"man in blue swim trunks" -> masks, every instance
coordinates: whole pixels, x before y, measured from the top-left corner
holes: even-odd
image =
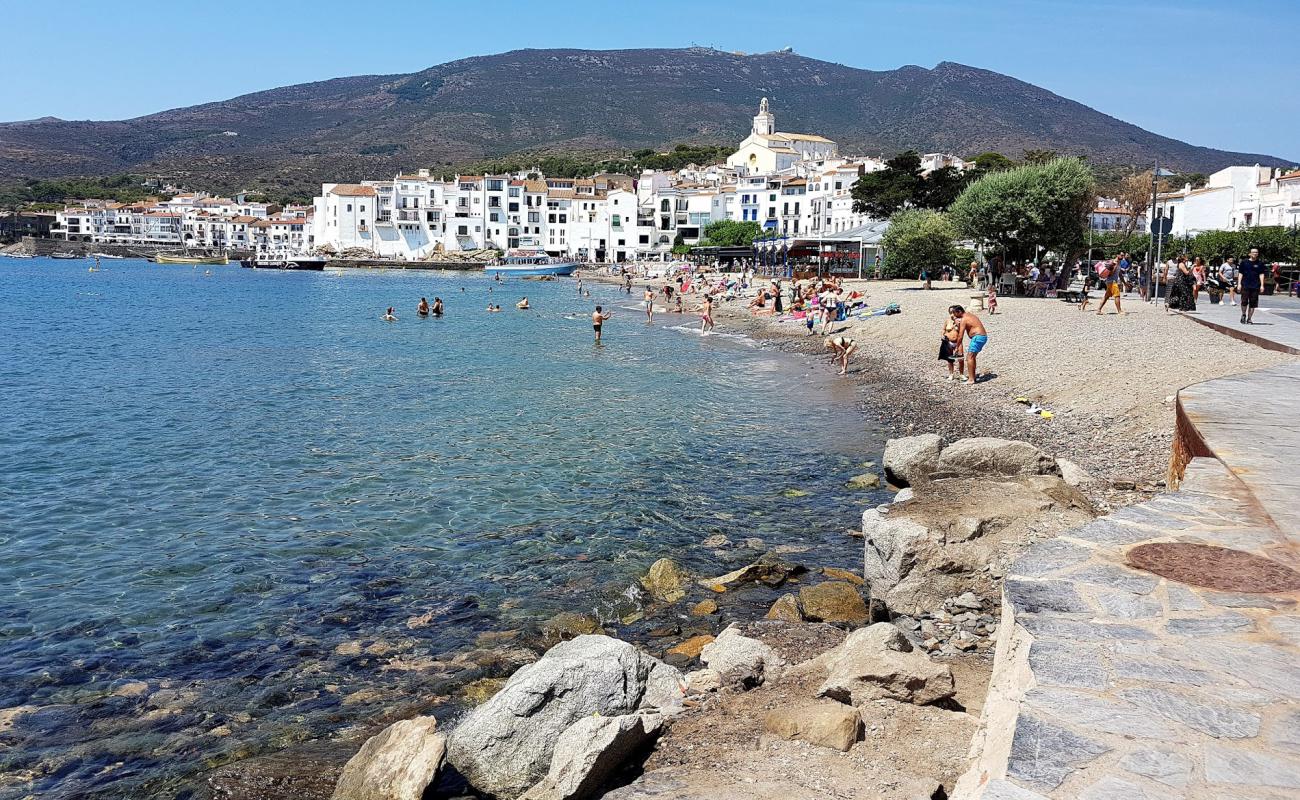
[[[968,372],[968,385],[974,387],[977,381],[977,356],[986,347],[988,340],[987,332],[981,320],[973,314],[964,310],[961,305],[952,305],[949,310],[953,319],[957,324],[957,346],[960,351],[964,338],[969,337],[969,343],[965,349],[966,360]],[[962,354],[957,352],[956,356],[960,358]]]

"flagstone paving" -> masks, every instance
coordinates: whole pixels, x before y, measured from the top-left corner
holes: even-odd
[[[1279,800],[1300,797],[1300,591],[1224,592],[1186,584],[1137,569],[1127,563],[1127,553],[1143,543],[1188,543],[1231,548],[1300,570],[1300,363],[1196,385],[1179,394],[1182,410],[1209,449],[1187,465],[1179,491],[1124,509],[1031,549],[1013,566],[1004,583],[1003,638],[999,642],[995,684],[999,671],[1015,674],[1008,660],[1024,661],[1020,679],[997,700],[1017,707],[1001,716],[1000,730],[985,730],[976,740],[976,752],[995,753],[964,778],[953,797],[985,800]],[[997,727],[998,715],[985,705],[985,725]]]

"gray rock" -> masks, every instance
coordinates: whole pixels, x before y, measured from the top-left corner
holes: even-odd
[[[984,606],[984,600],[972,592],[967,591],[956,597],[949,600],[947,604],[951,607],[960,609],[981,610]]]
[[[906,502],[914,498],[914,491],[911,487],[906,487],[897,492],[894,497],[892,502],[896,504]]]
[[[1119,765],[1128,771],[1157,781],[1176,788],[1181,788],[1191,780],[1193,767],[1191,760],[1178,753],[1165,750],[1150,749],[1131,752],[1119,761]]]
[[[585,800],[597,796],[610,777],[650,744],[659,734],[663,727],[663,715],[636,713],[613,717],[589,716],[574,723],[556,741],[549,771],[546,776],[523,795],[521,800]]]
[[[1115,514],[1107,518],[1100,519],[1069,531],[1065,535],[1071,538],[1098,544],[1117,545],[1133,544],[1157,537],[1160,533],[1147,529],[1118,524],[1114,520]]]
[[[1143,595],[1150,594],[1158,584],[1158,579],[1148,574],[1122,567],[1102,564],[1094,564],[1073,571],[1067,574],[1069,579],[1114,589],[1121,589],[1130,593]]]
[[[1036,636],[1053,636],[1081,641],[1134,640],[1139,641],[1155,639],[1154,634],[1144,629],[1132,625],[1116,624],[1099,624],[1063,618],[1050,614],[1042,616],[1031,614],[1024,614],[1016,619],[1019,623]]]
[[[731,544],[730,540],[725,535],[719,534],[715,534],[705,538],[701,543],[703,547],[715,549],[727,546]]]
[[[1097,483],[1097,479],[1076,463],[1070,460],[1058,458],[1056,463],[1063,480],[1070,485],[1076,487],[1087,487]]]
[[[810,664],[826,671],[826,678],[817,691],[818,696],[830,698],[860,707],[873,700],[888,699],[922,705],[933,703],[952,697],[955,691],[951,667],[931,661],[928,655],[913,648],[901,631],[889,623],[878,623],[851,632],[840,645],[816,658]]]
[[[1040,577],[1059,570],[1081,564],[1091,559],[1094,551],[1062,539],[1053,539],[1034,545],[1016,560],[1011,569],[1011,575],[1023,577]]]
[[[1128,658],[1115,656],[1110,659],[1111,665],[1117,676],[1135,681],[1152,682],[1197,686],[1206,685],[1215,681],[1216,677],[1205,671],[1188,668],[1176,663],[1160,659],[1150,659]]]
[[[1166,592],[1170,611],[1199,611],[1205,608],[1206,604],[1190,589],[1170,583],[1166,587]]]
[[[957,476],[976,477],[1056,474],[1061,472],[1055,460],[1028,443],[991,437],[976,437],[957,441],[942,450],[938,462],[938,472]]]
[[[1300,789],[1300,760],[1275,757],[1228,744],[1210,743],[1203,748],[1206,777],[1210,782],[1238,786],[1270,786],[1291,789]]]
[[[1246,712],[1203,698],[1190,697],[1182,693],[1153,688],[1135,688],[1119,691],[1118,695],[1134,705],[1217,738],[1251,738],[1259,733],[1261,720],[1258,715]]]
[[[1214,616],[1179,619],[1171,619],[1166,625],[1166,630],[1171,634],[1196,637],[1250,630],[1255,629],[1255,623],[1250,617],[1237,613],[1225,613]]]
[[[681,673],[626,643],[600,635],[584,635],[551,648],[539,661],[520,668],[497,694],[467,715],[450,735],[448,758],[476,789],[510,800],[517,797],[547,774],[557,738],[577,720],[594,715],[619,716],[647,707],[676,711],[682,701]]]
[[[719,634],[714,641],[705,646],[700,655],[700,660],[709,668],[718,672],[724,685],[743,688],[752,688],[767,682],[778,680],[785,669],[785,662],[769,646],[758,640],[741,635],[734,624]]]
[[[1100,650],[1094,646],[1078,645],[1068,645],[1056,642],[1040,641],[1032,644],[1029,654],[1030,668],[1038,685],[1080,688],[1099,690],[1106,688],[1110,682],[1110,677],[1101,660]]]
[[[989,782],[982,796],[982,800],[1051,800],[1045,796],[1016,785],[1006,780],[996,779]]]
[[[883,459],[883,463],[887,479],[895,485],[905,487],[930,476],[937,467],[941,450],[941,438],[935,434],[922,435],[892,439],[886,442]]]
[[[686,694],[704,694],[720,690],[722,683],[720,673],[713,669],[706,668],[688,673],[685,677]]]
[[[1108,745],[1027,713],[1022,713],[1017,721],[1007,765],[1007,775],[1015,780],[1037,788],[1052,790],[1061,784],[1070,774],[1111,749]]]
[[[1025,705],[1035,711],[1049,714],[1057,719],[1066,720],[1084,730],[1118,734],[1127,737],[1176,741],[1186,738],[1172,725],[1152,715],[1149,711],[1132,707],[1131,703],[1090,694],[1062,689],[1039,687],[1026,693]]]
[[[1268,739],[1272,744],[1280,748],[1300,753],[1300,708],[1288,712],[1276,718],[1269,730]]]
[[[332,794],[332,800],[420,800],[427,787],[434,782],[446,756],[446,737],[435,732],[437,722],[434,717],[426,716],[394,723],[366,741],[357,753],[347,762]]]
[[[1159,602],[1151,597],[1106,589],[1098,589],[1093,591],[1093,599],[1108,616],[1126,619],[1143,619],[1159,616],[1164,610]]]

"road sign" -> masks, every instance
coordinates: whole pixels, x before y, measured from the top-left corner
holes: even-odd
[[[1157,233],[1161,235],[1168,235],[1172,229],[1173,218],[1160,216],[1153,219],[1151,223],[1150,229],[1153,233]]]

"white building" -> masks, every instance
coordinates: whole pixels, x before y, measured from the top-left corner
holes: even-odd
[[[1172,219],[1171,233],[1175,236],[1192,235],[1205,231],[1220,230],[1235,230],[1258,226],[1291,226],[1300,223],[1300,170],[1287,172],[1282,170],[1256,165],[1228,167],[1211,174],[1203,187],[1194,190],[1188,185],[1177,191],[1159,194],[1155,215]]]
[[[753,118],[752,132],[740,145],[737,151],[727,158],[727,166],[749,174],[763,174],[776,172],[790,168],[800,161],[818,161],[837,156],[837,143],[818,135],[775,131],[775,118],[769,108],[768,100],[765,96],[761,101],[758,114]]]

